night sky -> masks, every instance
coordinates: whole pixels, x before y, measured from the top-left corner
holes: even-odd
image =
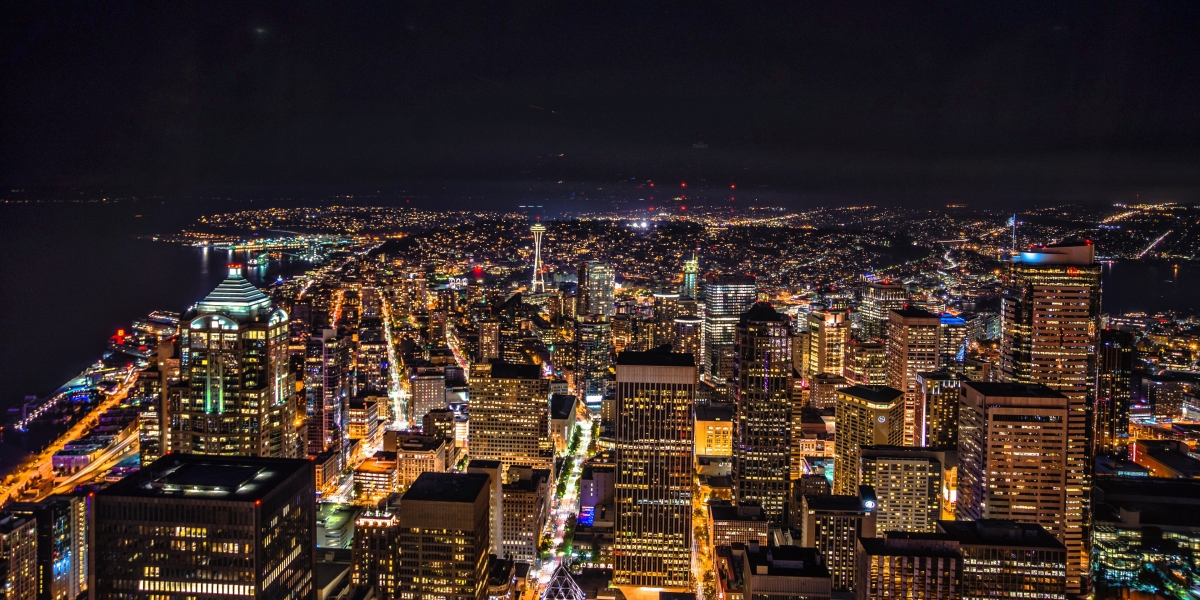
[[[710,182],[812,189],[916,187],[1139,190],[1200,189],[1200,3],[1062,2],[717,3],[433,2],[12,2],[0,8],[0,182],[10,186],[103,185],[169,192],[204,186],[331,185],[418,180],[586,180],[706,178]]]

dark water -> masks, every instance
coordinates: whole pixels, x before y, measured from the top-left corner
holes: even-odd
[[[175,232],[205,213],[264,207],[263,203],[127,201],[114,204],[0,204],[0,407],[12,406],[28,395],[47,395],[100,356],[110,335],[154,309],[181,311],[205,296],[224,276],[229,254],[140,239],[140,235]],[[1200,314],[1200,264],[1180,264],[1177,272],[1171,263],[1131,262],[1106,267],[1104,309],[1109,312],[1177,310]],[[511,210],[538,191],[505,190],[504,198],[462,195],[452,203],[436,203],[443,207]],[[273,278],[275,273],[251,273],[251,278]]]

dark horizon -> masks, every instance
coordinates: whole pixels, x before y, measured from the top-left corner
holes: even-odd
[[[184,194],[215,190],[401,186],[395,182],[705,181],[711,185],[765,186],[800,194],[995,194],[1003,198],[1153,194],[1190,201],[1200,196],[1200,79],[1194,75],[1200,8],[1193,4],[1103,6],[1080,4],[1017,3],[991,6],[917,5],[730,5],[570,6],[532,2],[474,7],[433,3],[366,5],[192,3],[151,5],[111,1],[84,5],[40,3],[6,6],[0,52],[0,180],[10,188],[114,187],[135,193]]]

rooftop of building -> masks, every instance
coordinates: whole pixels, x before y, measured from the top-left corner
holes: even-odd
[[[500,460],[480,459],[471,459],[468,464],[468,469],[493,469],[500,468],[503,464]]]
[[[489,486],[490,476],[485,474],[469,473],[447,473],[425,472],[420,474],[403,496],[403,501],[464,502],[474,502]]]
[[[807,548],[789,545],[764,547],[752,542],[745,550],[745,559],[751,568],[743,575],[746,577],[772,576],[781,577],[798,577],[829,578],[830,574],[816,548]],[[766,573],[762,572],[764,566]]]
[[[871,538],[860,537],[858,542],[867,555],[881,556],[913,556],[956,557],[960,556],[957,542],[945,534],[933,533],[887,532],[881,537]]]
[[[565,394],[552,394],[550,398],[550,410],[552,419],[563,420],[573,418],[577,401],[576,396]]]
[[[709,403],[695,405],[695,421],[709,421],[732,422],[736,413],[733,403]]]
[[[1052,398],[1057,399],[1066,399],[1064,395],[1044,385],[1038,384],[1010,383],[988,382],[964,381],[963,386],[972,389],[985,396],[996,397]]]
[[[937,314],[928,311],[923,309],[912,307],[905,307],[898,309],[893,309],[889,311],[889,315],[894,314],[906,319],[932,319],[940,321],[941,317]]]
[[[177,497],[242,502],[260,500],[288,479],[300,471],[312,469],[312,462],[305,460],[241,457],[228,457],[182,454],[170,454],[96,493],[101,496],[124,497]]]
[[[942,533],[964,545],[991,545],[1065,550],[1065,546],[1052,535],[1039,525],[1006,520],[990,519],[982,519],[975,521],[938,521],[937,528],[939,533]]]
[[[504,362],[502,361],[493,361],[491,364],[491,379],[541,379],[542,370],[539,365],[530,365]]]
[[[543,482],[548,482],[550,477],[550,469],[527,469],[521,471],[519,477],[507,483],[502,484],[503,489],[507,491],[521,491],[530,492],[535,491],[540,487]]]
[[[784,315],[778,313],[770,303],[764,302],[756,302],[751,308],[742,314],[740,319],[742,323],[753,322],[787,322],[788,318]]]
[[[708,507],[712,521],[731,521],[766,522],[766,516],[759,504],[746,504],[738,505],[726,500],[713,499],[709,501]]]
[[[847,395],[862,399],[877,404],[885,404],[890,403],[903,396],[904,392],[900,390],[883,385],[855,385],[838,390],[838,393]]]
[[[804,499],[807,505],[810,510],[830,512],[867,512],[862,499],[857,495],[805,495]]]
[[[1098,523],[1123,523],[1137,526],[1150,525],[1164,527],[1177,527],[1200,528],[1200,510],[1196,510],[1200,502],[1200,479],[1184,479],[1139,477],[1099,476],[1094,479],[1094,491],[1095,503],[1093,520]],[[1137,522],[1130,522],[1132,517]]]
[[[930,447],[903,446],[891,445],[870,445],[860,447],[860,457],[864,458],[877,457],[891,457],[911,459],[925,458],[936,461],[948,450],[953,451],[953,449],[942,449]]]
[[[665,345],[643,352],[626,351],[618,354],[616,364],[622,366],[650,366],[673,367],[695,367],[695,359],[691,353],[675,353],[670,350],[670,345]]]
[[[446,442],[444,438],[438,435],[406,435],[397,438],[396,443],[397,452],[432,452],[436,451],[444,446]]]
[[[240,264],[230,264],[228,277],[195,306],[199,313],[224,313],[240,316],[249,315],[252,311],[268,308],[271,303],[269,297],[245,278]]]
[[[918,372],[917,375],[920,379],[927,381],[946,381],[957,380],[962,378],[958,373],[947,370],[941,370],[939,371],[926,371]]]

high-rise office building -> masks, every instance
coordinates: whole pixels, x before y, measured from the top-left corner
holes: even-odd
[[[869,282],[863,288],[860,312],[861,316],[861,330],[860,337],[865,341],[885,338],[888,333],[887,325],[890,311],[903,308],[907,301],[907,295],[903,286],[882,282]]]
[[[610,318],[598,315],[582,315],[575,321],[575,343],[578,354],[575,361],[576,373],[576,386],[579,397],[592,408],[597,408],[608,390],[610,375],[609,369],[612,361],[612,344]]]
[[[779,545],[768,547],[762,544],[750,543],[743,552],[741,570],[744,584],[742,597],[757,600],[828,600],[832,595],[830,571],[825,567],[817,549],[790,545]]]
[[[986,519],[973,521],[939,521],[937,538],[952,540],[957,543],[959,552],[963,559],[960,583],[960,597],[964,600],[993,600],[998,597],[1016,597],[1046,600],[1065,600],[1067,593],[1067,550],[1059,540],[1038,525],[1001,520]],[[915,537],[923,534],[906,534]]]
[[[702,354],[703,319],[695,316],[681,316],[674,319],[675,333],[672,344],[673,351],[679,353],[692,354],[698,362]]]
[[[548,469],[553,467],[553,442],[550,436],[549,413],[549,380],[541,378],[541,368],[536,365],[521,365],[499,362],[473,365],[469,387],[471,402],[468,433],[471,458],[500,461],[506,469],[514,465],[524,465]]]
[[[946,313],[940,316],[939,335],[939,365],[944,368],[952,368],[965,358],[965,350],[968,340],[968,325],[962,317]]]
[[[1086,594],[1090,589],[1088,502],[1090,491],[1091,450],[1088,403],[1094,393],[1098,321],[1101,305],[1100,267],[1096,262],[1092,242],[1055,244],[1016,253],[1005,276],[1002,302],[1003,334],[1000,370],[1004,381],[1044,385],[1061,393],[1071,400],[1066,425],[1066,478],[1067,504],[1063,522],[1063,542],[1068,550],[1068,594]]]
[[[398,513],[399,534],[399,573],[396,586],[396,596],[402,598],[421,598],[436,597],[481,600],[487,597],[488,556],[491,547],[489,521],[490,475],[475,473],[423,473],[403,495]]]
[[[694,359],[691,355],[653,351],[638,353],[626,352],[617,356],[617,394],[615,412],[616,480],[613,581],[620,585],[660,587],[691,587],[692,484],[693,474],[693,413],[696,379]]]
[[[886,532],[882,538],[859,538],[856,562],[856,600],[890,600],[897,598],[916,600],[956,600],[962,597],[960,591],[963,560],[956,542],[934,535],[907,536],[902,532]],[[881,524],[879,529],[887,531]]]
[[[1070,449],[1068,425],[1071,401],[1064,395],[1043,385],[1003,383],[963,382],[959,434],[959,475],[957,512],[960,519],[1005,519],[1040,525],[1065,544],[1069,544],[1070,509],[1083,503],[1079,487],[1070,486],[1067,465]],[[1077,586],[1082,573],[1068,574],[1068,587],[1073,576]]]
[[[361,516],[356,520],[352,542],[351,579],[355,585],[366,586],[373,586],[378,593],[386,598],[395,598],[399,575],[399,523],[395,514],[386,512],[371,512]]]
[[[807,362],[802,373],[804,377],[810,379],[818,373],[826,373],[843,376],[846,350],[850,337],[850,322],[845,311],[823,309],[810,312],[807,319],[809,347],[807,353]]]
[[[537,558],[537,545],[550,513],[550,504],[552,500],[550,488],[550,469],[533,469],[521,466],[509,471],[509,480],[502,485],[502,524],[501,531],[502,539],[500,556],[505,556],[520,561],[532,564]]]
[[[0,514],[0,584],[3,598],[18,600],[37,600],[39,593],[39,567],[37,559],[37,525],[34,517],[6,512]]]
[[[845,363],[842,375],[853,385],[887,385],[887,364],[886,345],[881,342],[868,342],[852,341],[846,346]]]
[[[947,464],[955,462],[954,451],[940,451],[904,446],[865,446],[860,449],[859,485],[870,486],[875,489],[877,524],[880,531],[933,532],[942,514],[943,477]]]
[[[885,445],[901,445],[903,438],[903,423],[904,408],[903,393],[899,390],[885,386],[851,386],[837,391],[835,453],[833,490],[835,494],[847,495],[857,492],[860,448],[864,446]]]
[[[340,448],[345,426],[345,405],[349,392],[347,381],[348,362],[347,358],[348,348],[335,329],[323,329],[310,336],[306,343],[305,358],[306,445],[308,454],[313,455],[336,448]]]
[[[822,555],[832,578],[832,591],[851,591],[855,589],[855,560],[858,537],[871,538],[877,535],[874,492],[870,487],[856,488],[854,495],[824,495],[806,496],[802,497],[800,514],[797,518],[801,535],[799,546],[817,549]]]
[[[613,266],[603,262],[593,260],[581,263],[578,268],[578,285],[577,314],[582,315],[598,315],[608,317],[615,315],[615,270]]]
[[[683,264],[683,273],[682,282],[680,288],[680,296],[681,300],[694,301],[698,299],[699,269],[699,259],[694,253],[692,258],[685,260]]]
[[[82,495],[67,496],[53,496],[38,502],[12,504],[9,508],[12,514],[34,520],[36,524],[37,578],[37,600],[76,599],[87,587],[87,497]]]
[[[676,319],[679,315],[679,305],[680,297],[678,293],[658,292],[653,295],[653,338],[651,347],[673,344],[676,332]]]
[[[243,277],[241,264],[229,266],[229,275],[221,284],[184,316],[181,323],[181,381],[165,412],[171,450],[175,452],[231,456],[294,457],[301,455],[303,419],[297,419],[298,399],[288,357],[288,314],[281,309],[275,308],[267,296]]]
[[[1106,452],[1114,452],[1125,446],[1128,439],[1129,415],[1132,387],[1131,382],[1134,341],[1132,334],[1123,331],[1106,329],[1101,331],[1096,356],[1097,362],[1096,373],[1094,418],[1095,424],[1094,455]]]
[[[904,445],[923,446],[924,407],[918,404],[919,391],[916,379],[917,372],[937,370],[939,356],[940,318],[936,315],[920,309],[907,308],[890,311],[888,320],[887,359],[887,384],[904,392]]]
[[[725,275],[707,274],[704,281],[705,290],[704,323],[702,354],[703,372],[722,379],[732,377],[732,357],[737,325],[741,315],[753,305],[756,299],[756,285],[754,276]],[[719,372],[723,356],[727,356],[728,372]]]
[[[923,407],[922,433],[925,447],[953,449],[957,448],[958,442],[960,399],[960,389],[964,379],[961,375],[946,370],[930,372],[918,372],[916,378],[918,389],[918,405]]]
[[[170,454],[95,494],[89,556],[91,561],[89,591],[96,600],[166,597],[251,597],[263,599],[316,598],[315,559],[316,539],[314,468],[310,461],[300,460]]]
[[[733,468],[736,484],[736,501],[760,503],[769,522],[785,523],[790,479],[792,341],[788,319],[766,303],[757,303],[742,315],[736,329],[735,366],[732,389],[737,409],[737,433],[734,445]]]
[[[412,393],[409,400],[412,422],[421,422],[429,411],[446,407],[446,377],[443,369],[435,366],[425,366],[416,368],[410,379]]]
[[[500,333],[501,325],[499,321],[493,320],[484,320],[479,322],[478,327],[479,349],[479,362],[486,362],[490,360],[500,358],[501,354],[501,346]]]

